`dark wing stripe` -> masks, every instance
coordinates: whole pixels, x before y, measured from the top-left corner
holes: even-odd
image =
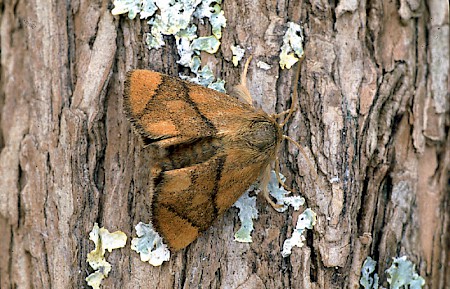
[[[189,96],[190,90],[187,84],[188,83],[183,82],[182,85],[183,85],[183,89],[185,93],[184,96],[186,100],[186,101],[196,112],[207,126],[211,129],[214,134],[217,133],[217,130],[213,123],[204,115],[202,114],[197,105]]]
[[[221,176],[223,170],[223,166],[225,162],[226,157],[227,156],[223,155],[217,158],[217,163],[215,173],[214,187],[210,195],[210,200],[213,205],[213,214],[210,218],[209,222],[205,226],[205,224],[192,219],[188,215],[181,212],[177,212],[172,208],[170,208],[174,213],[188,221],[192,225],[199,229],[199,231],[203,231],[209,228],[217,217],[218,215],[218,209],[215,201],[219,188],[219,184]]]
[[[154,92],[154,94],[152,98],[148,99],[148,101],[146,104],[145,109],[143,109],[141,113],[137,114],[138,119],[139,119],[146,114],[150,113],[151,115],[151,111],[154,109],[151,104],[152,101],[159,96],[164,95],[166,95],[166,92],[163,90],[167,90],[166,76],[165,78],[164,75],[162,75],[161,82],[157,87]]]
[[[209,136],[217,134],[217,129],[213,123],[200,111],[196,103],[191,99],[189,95],[190,91],[189,86],[191,84],[184,82],[186,81],[175,80],[171,77],[166,75],[162,75],[160,84],[155,91],[153,97],[149,99],[144,109],[141,113],[137,115],[137,120],[147,114],[152,114],[153,107],[155,99],[159,96],[164,95],[162,96],[173,94],[174,90],[179,93],[176,97],[185,101],[194,110],[197,115],[205,125],[205,130],[207,127],[208,133],[204,133]],[[143,135],[144,143],[148,145],[158,141],[163,140],[168,138],[179,137],[179,135],[161,136],[157,136],[151,135],[147,133],[142,125],[137,121],[133,121],[136,128]],[[169,114],[168,116],[174,124],[180,121],[178,117]]]
[[[219,183],[222,175],[223,167],[225,163],[226,157],[226,155],[222,155],[218,160],[218,163],[215,174],[216,172],[214,187],[212,194],[212,198],[214,210],[214,215],[217,216],[218,214],[218,209],[217,205],[216,198],[219,188]]]
[[[210,227],[213,222],[217,218],[219,210],[216,204],[216,196],[218,192],[219,188],[219,183],[222,175],[223,167],[225,163],[226,156],[222,155],[216,159],[214,168],[211,168],[213,173],[215,174],[214,182],[214,186],[212,190],[208,194],[208,198],[210,201],[210,205],[212,205],[212,210],[211,215],[207,214],[205,218],[197,220],[193,218],[189,215],[192,211],[186,211],[180,210],[171,206],[163,205],[167,209],[181,218],[189,222],[193,226],[199,229],[199,231],[203,231]],[[154,180],[154,187],[155,189],[152,202],[152,209],[154,213],[159,205],[158,202],[158,187],[164,179],[164,172],[161,172]],[[193,183],[197,182],[196,181],[196,177],[192,176]],[[201,213],[202,208],[197,208],[197,212]],[[208,208],[204,208],[204,212],[209,211]],[[156,223],[155,226],[159,226]],[[184,192],[180,192],[181,194]]]

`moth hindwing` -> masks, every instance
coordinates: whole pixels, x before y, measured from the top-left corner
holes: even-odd
[[[152,222],[154,227],[174,251],[184,248],[197,238],[199,233],[207,229],[219,215],[223,214],[258,178],[269,166],[276,156],[277,149],[282,139],[281,128],[273,118],[264,112],[223,93],[156,72],[145,70],[135,70],[128,73],[125,85],[124,104],[125,112],[145,144],[156,148],[161,153],[157,155],[152,202]]]

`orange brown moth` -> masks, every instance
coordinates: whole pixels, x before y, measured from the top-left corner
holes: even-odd
[[[241,80],[241,84],[235,87],[236,93],[243,101],[220,92],[160,73],[146,70],[135,70],[128,72],[125,84],[124,109],[127,116],[145,144],[157,150],[156,165],[153,170],[154,180],[154,190],[152,200],[152,225],[174,252],[186,247],[198,237],[199,233],[209,228],[215,219],[231,207],[244,192],[259,179],[262,192],[271,205],[278,207],[270,198],[267,188],[270,177],[271,164],[276,161],[276,172],[278,168],[277,153],[281,142],[285,138],[293,140],[281,133],[283,124],[278,124],[276,118],[286,114],[290,117],[295,109],[298,90],[294,89],[293,106],[288,110],[280,114],[270,115],[252,106],[252,99],[245,83],[250,57],[245,65]],[[293,86],[297,86],[298,72]]]

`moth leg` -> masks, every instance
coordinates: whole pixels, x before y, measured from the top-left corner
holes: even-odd
[[[241,77],[240,84],[233,87],[233,91],[232,94],[236,96],[242,101],[247,103],[253,106],[253,100],[249,91],[247,87],[246,83],[248,68],[250,62],[252,58],[251,54],[245,63],[243,73],[242,72]]]
[[[293,84],[294,84],[293,88],[292,101],[291,108],[281,113],[283,114],[287,111],[288,115],[285,119],[280,125],[282,127],[284,126],[291,117],[296,110],[297,109],[296,106],[298,99],[298,83],[300,74],[302,59],[303,61],[304,57],[300,57],[296,73]]]
[[[289,113],[290,113],[291,109],[289,109],[284,111],[283,111],[280,113],[275,114],[271,114],[271,117],[276,119],[281,117]],[[296,111],[296,108],[295,109]]]
[[[283,207],[283,205],[281,204],[276,204],[270,197],[268,187],[268,182],[269,184],[271,170],[270,165],[268,165],[265,170],[262,176],[260,183],[260,188],[262,192],[264,197],[271,206],[275,209],[279,209]]]
[[[290,188],[282,181],[280,177],[279,167],[279,163],[278,156],[275,161],[275,170],[277,179],[280,185],[286,190],[290,193],[294,191],[294,190]]]

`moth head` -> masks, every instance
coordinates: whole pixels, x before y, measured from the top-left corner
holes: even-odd
[[[274,121],[266,117],[250,120],[248,129],[246,129],[242,136],[245,140],[248,145],[260,153],[267,154],[274,154],[278,145],[282,139],[282,135],[281,130],[278,124]]]

